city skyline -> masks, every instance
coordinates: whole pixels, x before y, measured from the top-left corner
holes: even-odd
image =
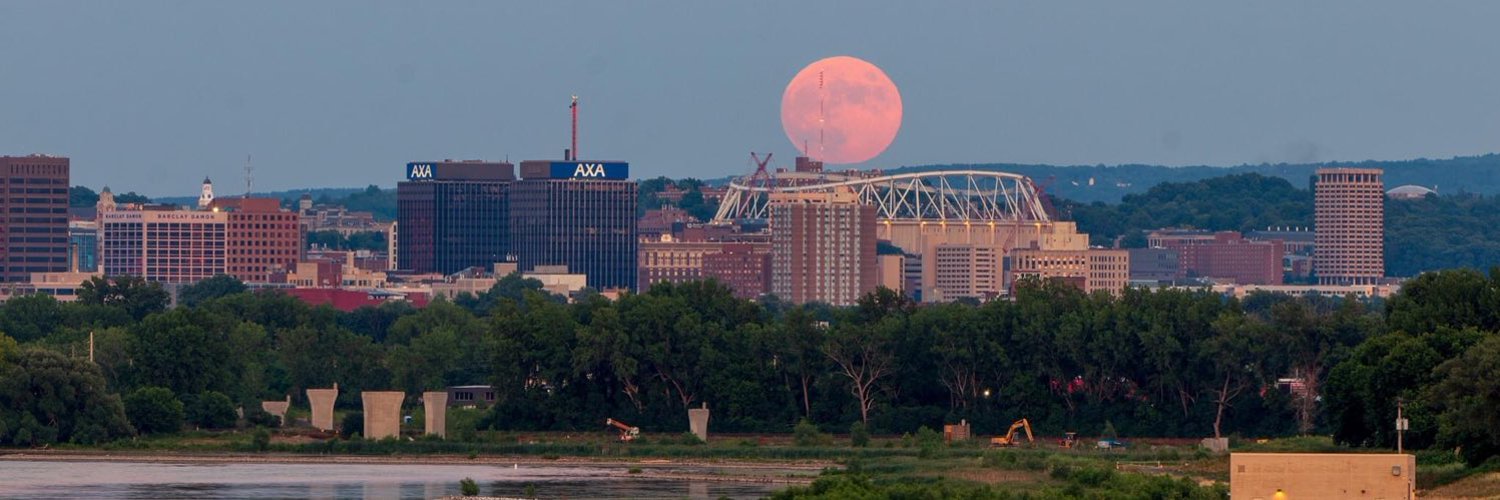
[[[908,13],[897,4],[637,5],[582,4],[434,6],[370,3],[253,5],[172,3],[109,5],[38,3],[0,6],[0,67],[31,77],[0,80],[0,151],[65,155],[74,161],[73,183],[167,197],[192,193],[203,175],[218,180],[224,195],[239,193],[246,154],[254,155],[256,192],[324,186],[395,185],[405,161],[439,158],[501,160],[560,158],[568,143],[568,96],[581,95],[581,158],[630,160],[638,178],[741,175],[751,170],[747,151],[775,152],[781,167],[794,155],[777,119],[781,92],[798,69],[825,56],[852,55],[879,65],[899,87],[907,108],[900,133],[888,151],[857,168],[976,162],[1193,165],[1441,157],[1486,153],[1500,128],[1500,71],[1485,64],[1485,21],[1500,13],[1500,5],[1468,1],[1425,7],[1395,2],[1274,3],[1243,6],[1096,3],[1081,6],[949,4]]]

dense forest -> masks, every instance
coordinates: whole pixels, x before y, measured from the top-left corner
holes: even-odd
[[[1499,398],[1473,398],[1472,394],[1500,394],[1497,379],[1481,375],[1500,363],[1500,275],[1449,271],[1423,275],[1387,303],[1261,295],[1239,301],[1204,292],[1128,290],[1118,297],[1102,293],[1087,295],[1060,283],[1024,282],[1014,299],[977,304],[918,305],[883,289],[852,308],[741,301],[715,282],[663,285],[613,301],[591,294],[569,304],[537,290],[541,284],[511,275],[486,293],[416,309],[397,303],[345,313],[306,304],[274,291],[250,291],[232,278],[218,277],[183,289],[179,307],[171,308],[161,287],[130,278],[91,281],[76,303],[59,303],[46,296],[15,297],[0,309],[0,444],[27,446],[56,442],[102,442],[141,432],[170,432],[186,422],[211,428],[229,404],[251,407],[289,395],[305,406],[303,389],[340,384],[340,406],[355,408],[359,390],[421,391],[461,384],[493,383],[500,398],[478,425],[501,430],[595,430],[603,417],[623,419],[649,431],[680,432],[686,427],[685,409],[707,403],[718,432],[788,432],[801,420],[839,432],[860,421],[879,433],[900,434],[967,418],[979,433],[997,433],[1014,418],[1029,417],[1044,435],[1071,431],[1097,436],[1111,429],[1122,436],[1272,436],[1330,432],[1347,443],[1386,446],[1395,397],[1404,397],[1413,422],[1410,446],[1459,447],[1477,461],[1500,451]],[[93,363],[89,363],[89,332],[94,333]]]
[[[1274,226],[1312,228],[1314,203],[1311,191],[1296,188],[1283,179],[1252,174],[1241,174],[1183,183],[1164,183],[1140,194],[1127,195],[1119,204],[1092,203],[1084,204],[1058,199],[1054,203],[1063,218],[1077,221],[1081,231],[1089,233],[1094,245],[1138,247],[1146,245],[1145,232],[1166,227],[1245,231],[1262,230]],[[1386,270],[1389,276],[1408,277],[1432,270],[1460,268],[1486,269],[1500,262],[1500,196],[1459,194],[1455,195],[1432,195],[1416,200],[1387,199],[1385,204]]]
[[[1500,195],[1500,153],[1445,159],[1422,159],[1383,161],[1371,160],[1352,162],[1276,163],[1249,164],[1229,167],[1217,166],[1107,165],[1085,165],[1069,166],[1001,163],[915,166],[888,170],[893,173],[960,168],[971,168],[1012,172],[1028,176],[1047,187],[1047,191],[1060,197],[1085,203],[1099,202],[1114,203],[1121,201],[1126,195],[1141,193],[1162,183],[1188,183],[1226,175],[1251,174],[1281,178],[1302,189],[1308,189],[1313,174],[1318,168],[1346,167],[1383,169],[1386,189],[1408,184],[1439,188],[1441,192]]]
[[[1077,221],[1080,231],[1088,233],[1095,245],[1112,246],[1118,238],[1124,247],[1139,247],[1145,245],[1144,233],[1158,228],[1192,228],[1214,230],[1250,231],[1275,226],[1312,227],[1314,201],[1311,191],[1297,189],[1283,179],[1252,174],[1240,174],[1182,183],[1163,183],[1143,193],[1127,195],[1119,204],[1092,203],[1083,204],[1061,199],[1054,199],[1054,205],[1063,219]]]

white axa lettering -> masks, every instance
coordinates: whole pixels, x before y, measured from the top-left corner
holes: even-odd
[[[603,164],[577,163],[573,177],[606,177],[607,175]]]
[[[414,179],[423,178],[432,178],[432,165],[428,164],[417,164],[412,166],[412,170],[409,177]]]

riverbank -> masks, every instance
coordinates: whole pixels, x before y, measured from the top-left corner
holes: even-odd
[[[824,469],[840,467],[836,463],[818,460],[754,461],[723,459],[694,459],[688,460],[657,458],[646,459],[579,457],[540,458],[533,456],[471,456],[427,454],[389,455],[317,455],[284,453],[180,452],[105,452],[82,450],[18,450],[0,452],[0,462],[12,461],[146,463],[155,464],[317,464],[388,465],[465,465],[507,468],[540,467],[583,467],[615,471],[622,477],[703,481],[768,483],[794,485],[810,484]]]

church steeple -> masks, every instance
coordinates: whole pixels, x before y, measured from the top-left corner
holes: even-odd
[[[198,209],[208,209],[214,198],[214,196],[211,181],[208,177],[205,177],[202,187],[202,191],[198,203]]]
[[[109,187],[105,186],[99,194],[98,200],[96,203],[96,211],[101,213],[106,212],[115,211],[117,207],[114,197]]]

